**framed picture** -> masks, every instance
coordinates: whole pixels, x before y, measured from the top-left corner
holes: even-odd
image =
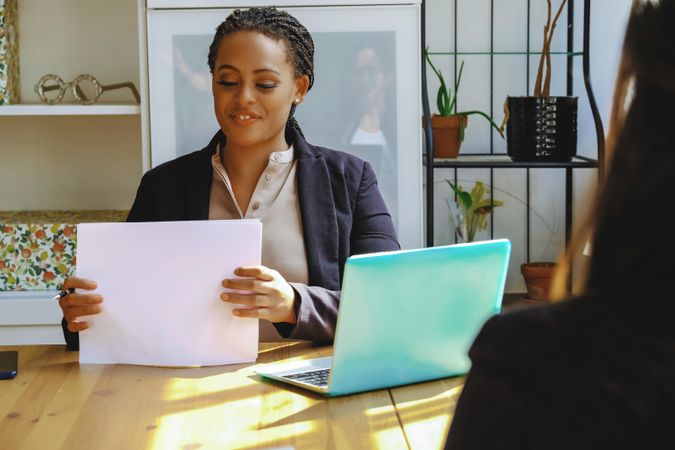
[[[295,6],[283,7],[309,29],[315,43],[315,84],[295,114],[303,133],[312,144],[352,153],[369,162],[375,170],[381,192],[390,211],[403,249],[422,247],[423,225],[422,196],[422,153],[419,4],[395,5]],[[152,167],[206,146],[219,127],[214,115],[210,73],[207,64],[208,49],[216,28],[233,10],[227,8],[199,9],[151,9],[147,10],[150,150]],[[372,114],[377,114],[377,129],[360,125]]]

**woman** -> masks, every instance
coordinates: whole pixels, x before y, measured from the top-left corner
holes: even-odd
[[[346,258],[354,254],[400,249],[392,221],[377,186],[376,178],[369,164],[351,155],[315,146],[306,142],[293,114],[313,85],[313,41],[308,31],[294,17],[271,6],[234,11],[217,29],[209,50],[208,63],[211,72],[215,114],[221,129],[205,148],[152,169],[143,176],[127,221],[157,221],[258,218],[263,224],[262,266],[238,268],[234,273],[241,278],[222,280],[222,287],[246,292],[221,294],[221,300],[238,306],[232,313],[239,317],[261,319],[261,338],[265,340],[282,337],[328,343],[333,340],[339,303],[341,279]],[[96,294],[86,294],[79,291],[61,299],[60,303],[64,313],[64,331],[69,348],[77,348],[77,333],[89,325],[80,317],[100,313],[102,298]],[[62,288],[96,289],[93,281],[70,277]]]
[[[593,235],[591,253],[581,294],[561,302],[495,317],[486,323],[470,351],[472,366],[456,409],[446,444],[446,449],[558,449],[675,448],[671,427],[675,420],[675,305],[672,286],[674,264],[669,259],[675,252],[675,241],[667,235],[675,229],[673,214],[667,211],[675,194],[675,139],[672,129],[675,113],[675,0],[634,1],[626,35],[615,95],[610,134],[611,166],[594,210],[596,215],[575,238],[557,276],[558,286],[567,286],[570,263]]]

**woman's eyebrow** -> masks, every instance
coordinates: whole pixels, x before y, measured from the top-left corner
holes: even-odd
[[[269,72],[279,75],[281,75],[282,74],[278,71],[274,69],[268,68],[262,68],[254,70],[254,73]]]
[[[239,68],[238,70],[236,67],[229,64],[223,64],[219,66],[218,65],[217,70],[228,69],[233,70],[239,72]]]
[[[267,73],[267,72],[276,74],[277,75],[281,75],[281,74],[278,70],[270,68],[260,68],[255,70],[254,69],[253,73]],[[223,64],[219,66],[218,65],[217,70],[229,69],[240,73],[240,70],[234,66],[229,64]]]

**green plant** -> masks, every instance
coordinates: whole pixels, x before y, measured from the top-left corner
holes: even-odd
[[[464,61],[461,62],[459,72],[454,84],[454,93],[446,84],[442,73],[435,67],[431,61],[427,47],[424,52],[426,60],[438,78],[440,83],[436,98],[436,104],[440,116],[467,116],[475,114],[483,116],[500,135],[504,139],[503,132],[488,114],[478,110],[465,111],[457,112],[457,96],[463,71]],[[464,137],[464,129],[460,130],[460,140],[463,141]]]
[[[446,180],[451,189],[453,190],[457,198],[457,203],[449,201],[448,204],[451,211],[451,216],[456,225],[455,231],[460,238],[466,242],[473,242],[475,238],[476,233],[487,228],[487,216],[491,214],[496,207],[503,206],[503,202],[493,199],[489,196],[490,190],[480,181],[476,181],[470,193],[464,190],[460,184],[456,185],[449,180]]]

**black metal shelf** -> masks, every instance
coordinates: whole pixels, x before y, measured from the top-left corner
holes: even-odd
[[[540,51],[537,52],[533,51],[448,51],[446,52],[429,52],[428,55],[446,55],[455,56],[453,55],[467,56],[486,55],[488,56],[493,55],[497,56],[502,55],[507,55],[511,56],[516,55],[541,55]],[[579,56],[583,56],[583,52],[553,52],[553,51],[549,54],[554,55]]]
[[[528,169],[526,177],[528,203],[529,201],[529,169],[556,168],[565,170],[565,236],[567,244],[570,238],[572,222],[573,170],[580,168],[597,168],[599,178],[604,171],[604,130],[590,81],[590,16],[591,0],[584,0],[583,21],[583,48],[581,52],[574,51],[574,0],[567,0],[567,52],[552,52],[552,54],[566,55],[566,95],[573,96],[573,85],[574,61],[577,56],[582,56],[583,79],[591,110],[596,133],[597,149],[597,160],[579,155],[568,162],[514,162],[505,154],[494,153],[493,137],[490,141],[490,153],[482,154],[463,154],[454,159],[434,159],[430,151],[426,151],[423,157],[426,176],[426,236],[427,246],[434,246],[433,204],[434,192],[434,170],[444,168],[452,169],[471,168],[507,169],[515,168]],[[527,1],[527,19],[528,37],[526,50],[522,52],[497,52],[494,48],[494,0],[490,1],[490,50],[483,52],[460,52],[457,48],[457,0],[454,0],[455,37],[454,41],[455,49],[449,52],[430,52],[430,54],[449,55],[455,58],[455,78],[457,74],[457,55],[487,55],[490,59],[490,115],[494,104],[494,82],[493,63],[495,55],[538,55],[542,52],[531,51],[529,38],[530,20],[530,0]],[[422,0],[422,40],[422,104],[424,117],[431,117],[428,96],[424,52],[426,48],[425,23],[425,0]],[[425,149],[433,149],[430,121],[426,121],[425,130]],[[528,262],[530,258],[529,208],[526,208],[527,214],[526,222],[527,238],[526,252]],[[526,83],[529,87],[530,71],[528,62]]]
[[[493,154],[486,153],[482,154],[464,154],[452,159],[445,159],[433,158],[433,168],[598,168],[598,160],[576,155],[572,160],[566,162],[546,161],[534,162],[514,161],[506,154]]]

